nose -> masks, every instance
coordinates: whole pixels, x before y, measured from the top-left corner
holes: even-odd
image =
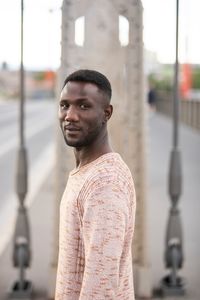
[[[78,116],[76,108],[72,106],[68,106],[70,107],[68,108],[64,117],[65,121],[70,122],[77,122],[78,120]]]

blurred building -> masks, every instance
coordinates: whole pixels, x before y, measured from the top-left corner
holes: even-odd
[[[157,54],[155,52],[145,49],[144,50],[144,72],[147,76],[148,75],[152,73],[158,73],[160,71],[161,65],[158,61]]]
[[[53,98],[55,95],[55,91],[56,73],[52,71],[46,70],[40,71],[25,71],[25,94],[27,99]],[[19,98],[20,94],[20,75],[18,70],[11,70],[5,65],[0,71],[0,99],[15,99]]]

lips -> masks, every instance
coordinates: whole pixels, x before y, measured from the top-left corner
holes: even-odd
[[[73,132],[81,131],[80,130],[80,128],[73,125],[65,125],[64,127],[64,131]]]

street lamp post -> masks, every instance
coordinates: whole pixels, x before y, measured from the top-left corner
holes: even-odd
[[[17,160],[16,188],[17,196],[18,194],[19,204],[15,228],[14,237],[13,257],[13,261],[14,267],[18,268],[19,270],[18,280],[13,284],[12,290],[10,294],[10,298],[21,299],[30,299],[32,292],[32,286],[31,282],[25,279],[25,269],[30,266],[31,257],[30,244],[30,239],[29,224],[27,212],[26,208],[24,204],[25,199],[28,189],[28,175],[27,152],[25,147],[24,136],[24,77],[23,54],[23,8],[24,10],[23,0],[21,0],[21,54],[20,77],[20,103],[19,126],[19,141],[20,141]]]
[[[185,292],[184,287],[183,279],[178,274],[178,270],[182,268],[183,262],[183,242],[181,220],[179,211],[178,206],[178,202],[180,195],[181,197],[182,185],[181,158],[181,154],[178,148],[179,110],[179,89],[178,85],[179,79],[178,43],[179,31],[179,0],[176,0],[176,57],[174,69],[174,82],[173,105],[173,146],[171,152],[170,158],[169,177],[169,193],[171,200],[171,205],[167,227],[165,249],[165,266],[170,270],[169,274],[164,277],[161,282],[161,291],[163,295],[169,296],[173,296],[184,295]]]

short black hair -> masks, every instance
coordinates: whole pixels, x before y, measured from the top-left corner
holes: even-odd
[[[67,83],[67,82],[71,81],[76,82],[81,82],[92,83],[96,85],[101,91],[105,93],[106,97],[107,95],[109,100],[110,101],[112,94],[112,90],[111,85],[109,81],[106,76],[99,72],[94,70],[85,69],[81,69],[74,72],[67,76],[68,77],[64,80],[63,89]]]

